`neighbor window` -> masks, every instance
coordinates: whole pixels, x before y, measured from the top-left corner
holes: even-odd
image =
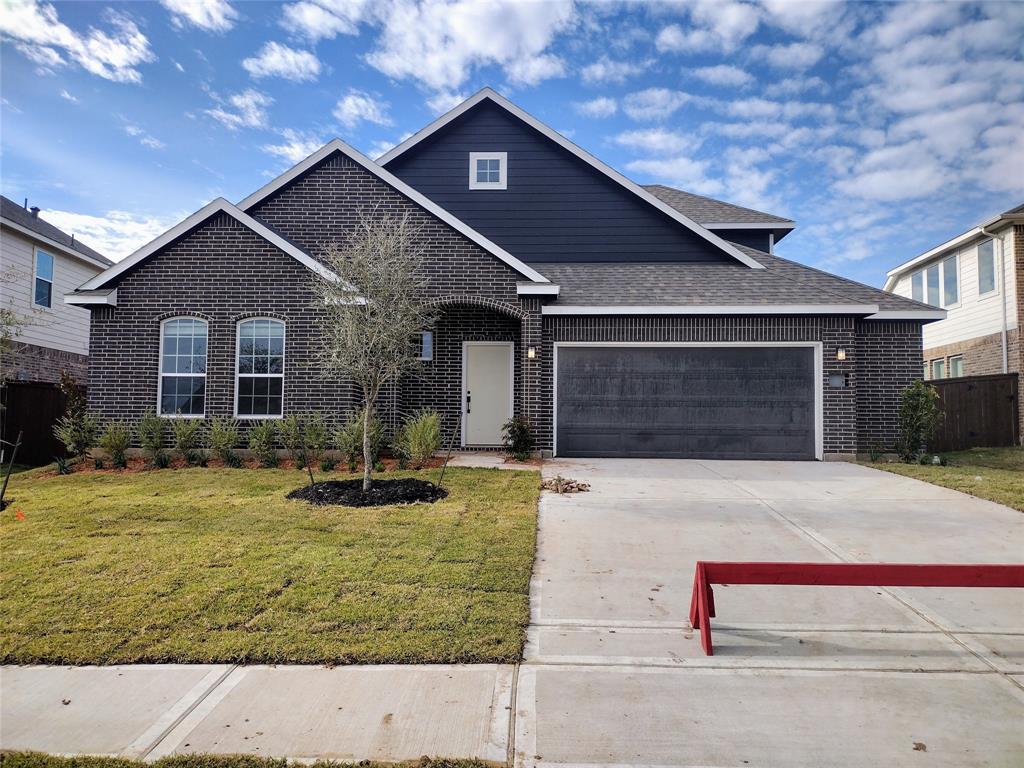
[[[34,305],[50,308],[52,304],[54,257],[50,254],[42,250],[36,249],[34,289]]]
[[[923,377],[922,375],[923,380],[927,380],[931,377],[929,376],[930,370],[930,365],[928,361],[923,361]]]
[[[416,342],[417,352],[417,359],[425,361],[429,361],[433,360],[433,331],[422,331],[417,336]]]
[[[918,271],[911,276],[911,292],[913,300],[925,302],[933,306],[940,307],[952,306],[959,302],[959,277],[957,256],[954,255]]]
[[[255,318],[238,323],[237,364],[236,415],[251,418],[272,418],[281,416],[283,411],[284,346],[285,327],[283,322],[266,318]]]
[[[949,378],[955,378],[961,377],[964,375],[963,370],[963,359],[961,355],[956,356],[949,357]]]
[[[955,255],[946,259],[942,262],[943,282],[943,305],[948,306],[956,304],[959,300],[958,283],[958,261]]]
[[[503,190],[507,188],[507,152],[471,152],[469,167],[469,189],[498,189]]]
[[[925,302],[924,293],[924,273],[920,271],[913,274],[911,278],[912,288],[912,298],[916,301],[921,302]]]
[[[977,250],[978,268],[978,289],[979,295],[984,295],[995,291],[996,287],[996,281],[994,251],[994,241],[990,239],[980,243]]]
[[[183,317],[164,321],[161,327],[159,399],[160,415],[203,416],[205,411],[205,395],[208,331],[206,322],[195,318]]]
[[[941,379],[945,378],[945,359],[932,360],[932,379]]]

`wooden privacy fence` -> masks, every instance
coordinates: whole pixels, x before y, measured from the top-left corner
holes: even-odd
[[[927,382],[936,388],[945,417],[928,449],[936,452],[953,451],[976,447],[997,447],[1017,445],[1020,439],[1019,426],[1018,373],[976,376]]]
[[[13,442],[19,431],[23,432],[22,443],[18,451],[18,462],[24,464],[39,465],[51,462],[55,456],[65,456],[64,446],[53,436],[53,428],[56,422],[64,413],[66,398],[56,384],[48,383],[9,381],[0,388],[4,408],[0,412],[0,431],[4,440]]]

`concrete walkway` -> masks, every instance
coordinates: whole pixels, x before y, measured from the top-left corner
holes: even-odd
[[[1024,596],[1020,590],[716,587],[715,657],[704,657],[685,620],[695,559],[1024,562],[1024,515],[1004,507],[888,473],[846,464],[622,460],[578,461],[546,464],[544,472],[590,481],[592,492],[570,496],[543,495],[526,659],[522,665],[341,667],[140,666],[97,668],[7,667],[0,670],[0,748],[155,758],[170,753],[213,752],[312,758],[410,760],[425,754],[502,761],[514,757],[516,766],[705,766],[1024,765]]]

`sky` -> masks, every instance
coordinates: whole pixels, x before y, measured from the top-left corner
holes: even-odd
[[[335,136],[374,158],[484,86],[491,86],[568,138],[640,183],[662,183],[795,219],[798,228],[776,247],[779,255],[878,286],[888,269],[1024,200],[1024,2],[958,3],[868,3],[713,0],[685,2],[575,2],[568,0],[308,0],[277,2],[167,0],[125,3],[0,0],[0,188],[8,198],[42,207],[44,217],[117,261],[218,196],[237,202]]]

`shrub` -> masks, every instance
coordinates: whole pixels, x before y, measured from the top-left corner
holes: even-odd
[[[115,468],[123,468],[127,466],[127,451],[131,441],[131,432],[127,424],[122,421],[114,421],[107,424],[99,440],[99,446],[106,452]]]
[[[506,422],[503,426],[503,444],[506,451],[519,461],[524,461],[528,459],[533,451],[536,443],[529,419],[523,416],[517,416]]]
[[[281,420],[278,427],[282,443],[288,452],[291,459],[297,468],[302,468],[304,464],[303,450],[304,444],[304,426],[303,419],[299,416],[294,414],[286,417]]]
[[[162,468],[168,466],[169,462],[163,447],[166,428],[166,421],[157,415],[151,408],[145,412],[137,427],[137,432],[140,446],[150,465]]]
[[[221,416],[215,416],[210,419],[206,437],[207,446],[213,454],[223,461],[226,466],[236,467],[241,465],[241,460],[233,449],[239,444],[239,426],[237,420]]]
[[[68,454],[75,460],[86,456],[91,449],[96,446],[100,433],[99,425],[96,419],[86,411],[68,412],[68,413],[57,421],[53,431],[58,440],[63,443]]]
[[[364,409],[351,416],[341,428],[335,431],[333,440],[335,448],[343,454],[350,470],[354,472],[363,453],[363,429]],[[371,420],[370,433],[371,462],[376,465],[386,443],[384,423],[379,419],[375,417]]]
[[[441,446],[440,415],[435,411],[423,410],[408,418],[396,435],[393,448],[401,466],[408,462],[416,469],[421,468]]]
[[[59,476],[60,475],[66,475],[71,474],[72,470],[66,458],[58,456],[54,458]]]
[[[203,431],[204,421],[200,419],[178,418],[173,421],[174,450],[187,464],[197,464],[201,458],[200,450],[203,440]]]
[[[938,408],[938,393],[934,387],[918,380],[901,392],[901,401],[898,418],[899,422],[896,449],[901,460],[907,463],[914,463],[920,460],[944,415]]]
[[[326,473],[334,470],[336,466],[337,462],[333,459],[328,457],[323,457],[320,462],[320,468],[321,472]]]
[[[261,420],[250,429],[248,437],[248,445],[249,449],[263,467],[274,467],[279,463],[276,448],[277,427],[274,421]]]

